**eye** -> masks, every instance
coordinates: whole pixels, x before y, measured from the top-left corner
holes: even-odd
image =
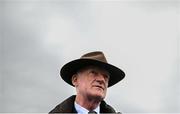
[[[109,75],[107,74],[102,74],[105,80],[108,81],[109,79]]]
[[[94,70],[92,70],[89,72],[95,75],[98,75],[98,72]]]

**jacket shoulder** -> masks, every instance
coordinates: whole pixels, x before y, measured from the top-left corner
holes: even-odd
[[[74,95],[70,97],[65,100],[61,103],[57,105],[54,109],[53,109],[48,113],[71,113],[76,112],[74,107],[74,103],[75,97]]]
[[[104,101],[102,101],[100,105],[100,112],[105,113],[116,113],[115,109]]]

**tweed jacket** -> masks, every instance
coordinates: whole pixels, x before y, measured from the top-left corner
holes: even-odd
[[[77,96],[74,95],[68,98],[58,105],[53,109],[48,113],[77,113],[77,112],[74,106],[75,97]],[[102,101],[100,105],[100,113],[116,113],[114,109],[109,105],[104,102],[106,101]]]

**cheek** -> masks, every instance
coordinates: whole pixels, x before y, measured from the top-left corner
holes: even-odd
[[[90,86],[90,81],[86,80],[82,79],[84,80],[79,80],[78,82],[79,88],[84,89],[88,89]]]

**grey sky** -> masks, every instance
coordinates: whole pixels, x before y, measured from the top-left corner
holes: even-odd
[[[103,51],[107,57],[108,62],[123,69],[126,73],[126,77],[123,81],[108,89],[108,93],[105,100],[119,111],[129,113],[150,112],[180,112],[180,86],[179,82],[180,68],[179,66],[180,62],[179,47],[180,39],[180,2],[175,0],[171,1],[155,0],[149,0],[143,1],[131,0],[125,1],[121,0],[107,1],[102,0],[94,1],[93,0],[87,1],[66,1],[48,0],[44,1],[38,0],[10,0],[4,1],[0,1],[1,17],[0,24],[1,28],[0,49],[0,81],[0,112],[47,112],[63,100],[73,94],[75,94],[74,88],[63,82],[59,75],[59,71],[62,65],[74,59],[78,58],[83,54],[90,51],[99,50]]]

